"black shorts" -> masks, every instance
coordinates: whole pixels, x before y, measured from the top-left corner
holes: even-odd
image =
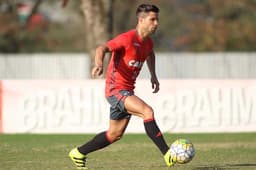
[[[107,100],[111,106],[110,109],[110,119],[115,120],[120,120],[125,118],[129,118],[131,117],[131,113],[130,115],[125,108],[124,104],[124,100],[125,100],[127,96],[129,96],[133,95],[133,93],[129,91],[125,90],[120,90],[118,94],[107,97]]]

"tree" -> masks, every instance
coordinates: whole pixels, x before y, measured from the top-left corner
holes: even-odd
[[[81,9],[83,12],[84,16],[85,30],[86,48],[91,60],[90,68],[92,68],[94,63],[94,61],[95,51],[96,47],[110,39],[112,35],[113,29],[113,6],[114,0],[81,0]],[[66,6],[68,2],[68,0],[62,0],[62,7]],[[107,65],[108,62],[110,57],[109,58],[109,54],[104,61],[104,65]]]
[[[91,58],[91,67],[93,66],[94,60],[95,50],[97,46],[105,42],[111,38],[112,32],[113,19],[112,15],[113,9],[112,11],[113,5],[113,0],[82,0],[81,6],[82,12],[83,10],[85,24],[86,36],[85,34],[86,42],[86,47],[89,54]],[[105,62],[104,65],[106,65],[109,60],[109,56],[106,56]]]

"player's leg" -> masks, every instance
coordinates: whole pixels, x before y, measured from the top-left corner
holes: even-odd
[[[124,132],[129,122],[131,116],[125,109],[123,101],[126,97],[125,95],[130,95],[130,93],[124,91],[118,95],[114,95],[108,98],[107,99],[111,106],[110,111],[110,120],[109,127],[108,131],[105,131],[98,134],[91,140],[83,145],[77,148],[74,148],[69,154],[69,155],[72,160],[76,165],[79,169],[80,167],[84,168],[85,166],[86,155],[90,153],[91,152],[101,149],[120,139]]]
[[[96,135],[93,139],[81,146],[77,148],[72,149],[69,154],[70,157],[73,162],[74,162],[78,169],[87,169],[85,163],[86,165],[86,155],[92,152],[103,148],[120,139],[122,136],[129,122],[130,118],[129,116],[128,118],[124,118],[119,120],[110,120],[110,123],[108,131],[102,132]]]
[[[159,128],[158,127],[154,117],[154,112],[152,108],[141,99],[138,97],[134,95],[130,96],[128,96],[124,102],[125,107],[128,112],[133,115],[139,116],[140,117],[144,120],[144,124],[145,130],[147,134],[152,140],[162,153],[164,156],[165,161],[167,165],[168,166],[172,166],[173,163],[170,156],[169,152],[169,148],[165,141],[163,136]]]
[[[86,155],[91,152],[98,150],[105,147],[121,138],[126,128],[129,121],[129,118],[125,119],[117,120],[110,120],[110,122],[109,129],[96,135],[93,139],[83,145],[79,147],[78,148],[79,152],[85,155]]]
[[[133,95],[126,98],[125,102],[125,107],[127,111],[133,115],[139,116],[140,117],[144,120],[144,124],[145,130],[147,134],[153,141],[158,147],[163,154],[164,154],[168,151],[169,147],[168,146],[164,140],[161,132],[157,125],[155,120],[154,117],[154,112],[152,108],[137,96]]]
[[[110,120],[108,132],[107,130],[107,134],[109,141],[113,142],[112,143],[118,140],[120,140],[124,133],[129,122],[130,118],[130,116],[128,117],[123,119],[117,120]]]
[[[144,120],[146,120],[154,118],[154,112],[152,108],[141,99],[135,95],[130,95],[132,96],[127,96],[124,102],[124,105],[126,109],[130,114],[141,117]]]

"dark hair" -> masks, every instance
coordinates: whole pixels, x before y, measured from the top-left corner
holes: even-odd
[[[139,5],[136,11],[136,15],[138,18],[138,15],[142,12],[149,13],[147,12],[152,12],[159,13],[159,8],[156,6],[152,4],[143,4]]]

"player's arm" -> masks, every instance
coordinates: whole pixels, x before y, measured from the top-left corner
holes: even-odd
[[[147,65],[149,69],[151,76],[151,81],[153,90],[154,89],[153,93],[157,93],[159,90],[159,84],[160,86],[158,79],[156,75],[155,68],[155,56],[154,51],[152,51],[147,58]]]
[[[98,76],[102,75],[103,71],[103,64],[104,58],[106,53],[110,51],[107,45],[108,44],[103,44],[105,45],[101,45],[96,49],[95,60],[95,64],[92,70],[92,74],[91,72],[93,78],[96,78],[94,77]]]

